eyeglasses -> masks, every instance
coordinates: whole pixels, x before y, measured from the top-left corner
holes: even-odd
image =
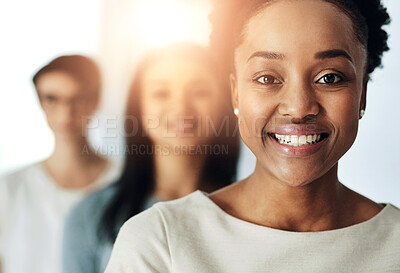
[[[78,110],[84,109],[86,107],[91,103],[95,102],[95,97],[93,96],[80,96],[72,98],[65,99],[52,95],[39,95],[39,99],[41,103],[42,106],[48,110],[53,110],[59,108],[64,105],[72,108]]]

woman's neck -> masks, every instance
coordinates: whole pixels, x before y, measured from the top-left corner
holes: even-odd
[[[161,200],[170,200],[182,197],[198,189],[199,188],[200,178],[203,168],[205,160],[204,156],[183,155],[169,154],[168,156],[160,154],[154,154],[155,171],[155,186],[154,195]]]
[[[344,200],[343,187],[339,182],[337,176],[337,166],[335,166],[321,177],[314,181],[302,186],[293,187],[276,181],[272,183],[255,177],[250,178],[246,186],[252,191],[257,192],[257,199],[263,203],[263,207],[268,208],[269,213],[259,207],[254,211],[258,218],[264,218],[264,221],[271,221],[271,219],[278,219],[272,224],[281,229],[303,231],[317,229],[328,229],[332,226],[337,224],[337,217],[333,213],[340,210]]]
[[[227,191],[211,195],[211,199],[228,213],[246,221],[282,230],[299,231],[318,231],[335,229],[345,227],[368,219],[380,211],[379,205],[361,196],[347,188],[338,181],[337,174],[337,164],[332,169],[316,180],[303,186],[292,186],[257,175],[257,167],[254,174],[247,179],[229,187]]]

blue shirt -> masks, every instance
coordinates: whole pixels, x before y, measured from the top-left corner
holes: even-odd
[[[116,184],[112,184],[106,188],[89,196],[74,207],[69,214],[66,221],[63,240],[62,259],[62,272],[67,273],[102,273],[104,272],[111,255],[113,243],[105,240],[100,240],[98,233],[100,221],[108,203],[115,194],[117,189]],[[145,210],[158,201],[154,198],[149,198],[144,206]],[[121,227],[116,227],[117,231]]]

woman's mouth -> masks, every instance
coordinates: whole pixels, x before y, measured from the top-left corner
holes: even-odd
[[[167,127],[167,131],[170,133],[174,133],[178,136],[188,137],[193,136],[196,130],[198,125],[198,121],[196,119],[192,118],[175,118],[177,119],[172,119],[168,120]]]
[[[274,133],[268,133],[269,136],[273,138],[276,142],[290,146],[296,147],[306,145],[313,145],[318,143],[322,141],[330,135],[326,133],[317,134],[301,135],[282,135]]]
[[[328,133],[311,134],[297,135],[286,135],[274,133],[267,133],[267,139],[271,140],[272,146],[280,153],[287,156],[296,157],[302,157],[309,156],[315,153],[326,143],[329,137]]]

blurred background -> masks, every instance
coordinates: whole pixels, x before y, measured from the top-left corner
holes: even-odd
[[[211,0],[72,0],[66,1],[44,0],[26,1],[0,1],[0,77],[1,81],[0,100],[0,174],[8,173],[31,163],[43,160],[50,155],[54,146],[54,138],[46,123],[44,115],[40,107],[31,79],[37,69],[59,55],[72,54],[83,54],[95,58],[102,69],[103,83],[102,101],[98,112],[90,125],[89,134],[92,145],[97,152],[118,161],[123,160],[122,134],[120,116],[123,112],[128,88],[135,64],[143,53],[150,48],[180,40],[196,42],[207,46],[211,27],[207,17],[212,8]],[[397,73],[400,69],[400,0],[384,0],[393,21],[387,30],[390,35],[389,44],[391,49],[383,58],[384,70],[379,69],[375,72],[369,85],[366,114],[361,121],[358,138],[351,149],[341,160],[339,166],[339,178],[345,185],[378,202],[389,202],[400,207],[400,173],[397,168],[400,164],[400,141],[396,140],[400,133],[400,123],[397,118],[398,103],[400,99],[400,91],[397,85]],[[251,152],[242,145],[239,167],[239,179],[244,178],[253,171],[255,160]]]

